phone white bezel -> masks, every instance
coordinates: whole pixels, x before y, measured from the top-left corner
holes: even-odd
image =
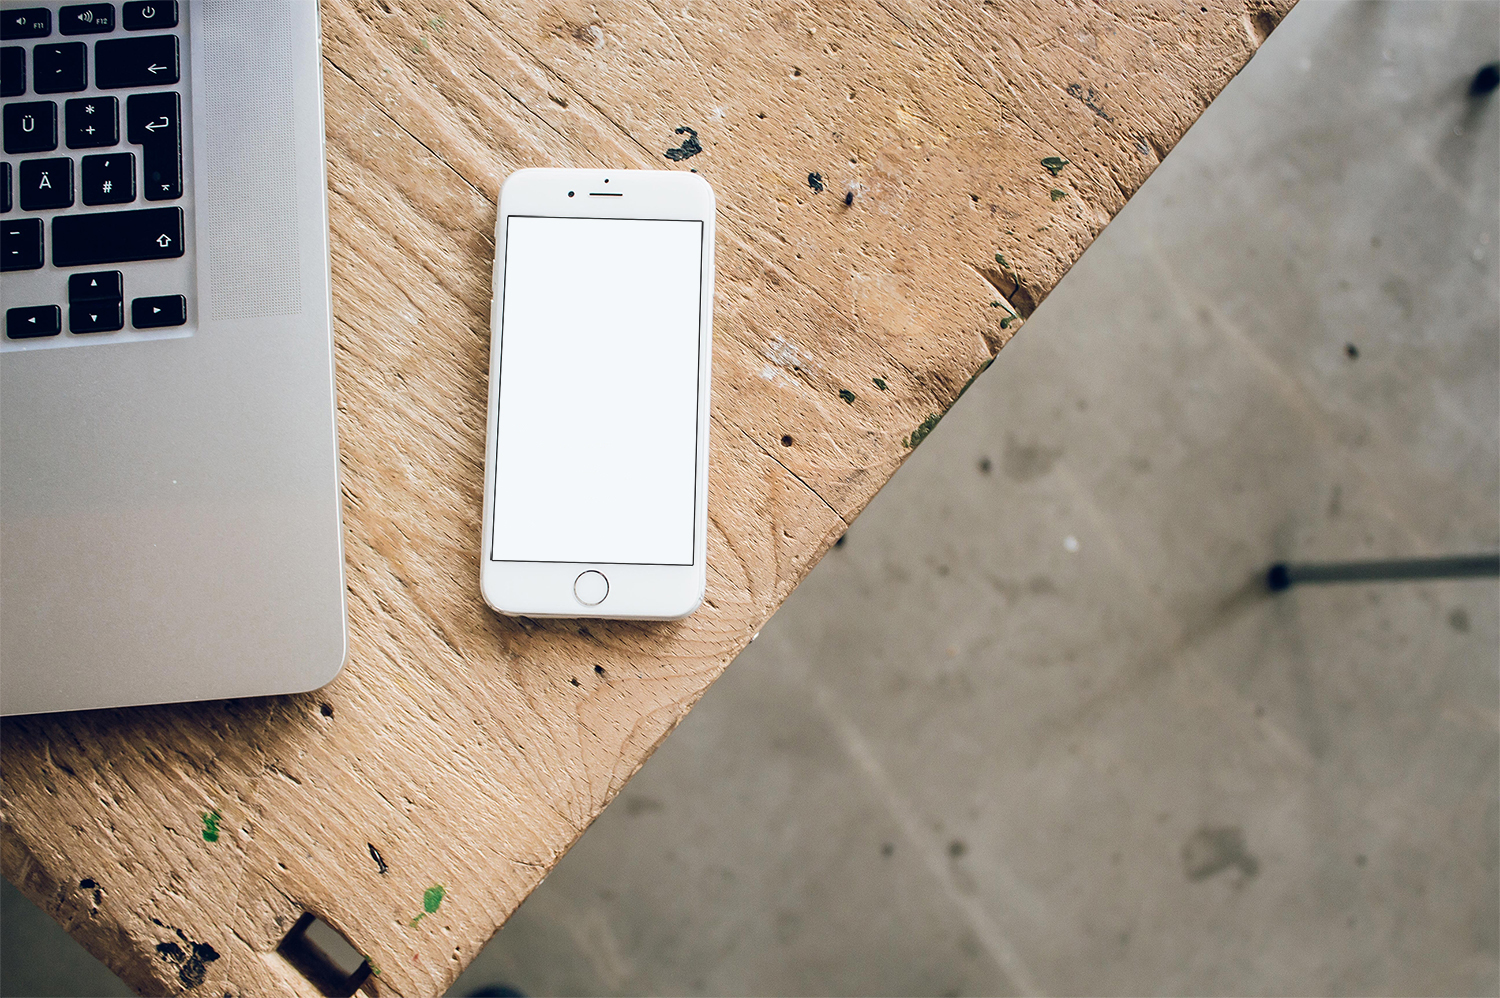
[[[491,343],[480,560],[480,589],[486,603],[501,613],[539,617],[592,617],[638,619],[678,619],[691,613],[702,603],[706,582],[707,495],[715,224],[715,197],[708,183],[694,173],[670,171],[532,168],[513,172],[502,185],[496,223],[491,322]],[[504,300],[505,243],[508,217],[522,215],[573,218],[695,220],[704,223],[699,328],[698,412],[693,557],[691,565],[640,565],[494,561],[494,492],[498,468],[496,434],[503,336],[501,312]],[[575,596],[574,582],[588,570],[606,575],[609,590],[603,602],[589,607]]]

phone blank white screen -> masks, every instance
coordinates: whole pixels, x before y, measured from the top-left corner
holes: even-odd
[[[493,559],[513,561],[688,565],[693,562],[699,371],[699,328],[703,225],[702,221],[510,217],[507,223],[497,426]]]

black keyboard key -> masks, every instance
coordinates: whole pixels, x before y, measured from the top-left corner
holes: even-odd
[[[95,73],[95,84],[102,89],[114,89],[175,84],[180,78],[177,35],[156,35],[136,38],[112,39],[95,43],[96,68]]]
[[[135,188],[134,153],[113,152],[104,154],[82,157],[81,197],[83,204],[91,206],[134,202],[136,194]]]
[[[118,331],[123,328],[123,302],[118,299],[87,302],[69,305],[69,330],[76,334]]]
[[[72,160],[66,157],[48,159],[22,161],[19,166],[19,202],[22,210],[31,211],[70,207],[74,201]]]
[[[38,94],[47,94],[83,91],[87,86],[87,45],[83,42],[72,42],[47,45],[37,45],[32,50],[33,72],[33,89]]]
[[[11,178],[11,166],[9,162],[0,163],[0,213],[5,213],[10,211],[12,207]]]
[[[141,260],[177,258],[183,255],[183,212],[179,206],[114,212],[98,212],[54,217],[52,221],[52,263],[59,267],[105,264]]]
[[[140,298],[132,300],[132,325],[138,329],[169,327],[186,324],[186,298],[180,294],[154,297]]]
[[[72,305],[84,302],[118,300],[122,298],[122,275],[120,271],[100,271],[70,275],[68,283],[69,301]]]
[[[109,3],[95,3],[64,6],[58,10],[58,25],[61,35],[72,35],[112,32],[115,25],[115,13],[113,5]]]
[[[4,149],[6,153],[15,154],[50,151],[57,147],[57,108],[55,103],[50,101],[21,102],[4,105],[3,114]]]
[[[40,269],[44,261],[43,245],[43,229],[42,220],[38,218],[20,218],[0,223],[0,272]]]
[[[134,31],[172,28],[178,24],[178,5],[176,0],[136,0],[136,2],[126,2],[123,7],[123,24],[126,30]]]
[[[45,37],[51,33],[51,13],[47,8],[5,9],[0,17],[0,39],[6,40]]]
[[[20,46],[6,46],[0,49],[0,97],[12,97],[24,95],[26,87],[26,67],[25,49]]]
[[[20,339],[53,336],[61,332],[61,312],[59,307],[55,305],[11,308],[6,311],[6,336],[11,339]]]
[[[119,141],[118,100],[111,96],[96,95],[88,97],[70,99],[65,102],[64,113],[64,133],[67,147],[73,149],[115,146]]]
[[[132,95],[127,100],[127,141],[143,146],[143,169],[142,192],[146,200],[157,201],[176,199],[182,197],[182,162],[179,94],[175,92]]]

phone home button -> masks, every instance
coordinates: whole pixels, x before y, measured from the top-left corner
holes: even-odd
[[[609,588],[609,583],[606,577],[600,572],[591,570],[580,574],[575,581],[574,589],[575,595],[579,602],[587,606],[595,606],[602,602],[608,594]]]

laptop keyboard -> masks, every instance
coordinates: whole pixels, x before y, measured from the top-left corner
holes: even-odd
[[[0,95],[3,99],[3,162],[0,167],[0,273],[5,274],[6,341],[64,340],[140,330],[169,330],[189,323],[192,267],[184,266],[187,200],[184,179],[184,76],[183,58],[187,39],[177,0],[131,0],[127,2],[0,8]]]

